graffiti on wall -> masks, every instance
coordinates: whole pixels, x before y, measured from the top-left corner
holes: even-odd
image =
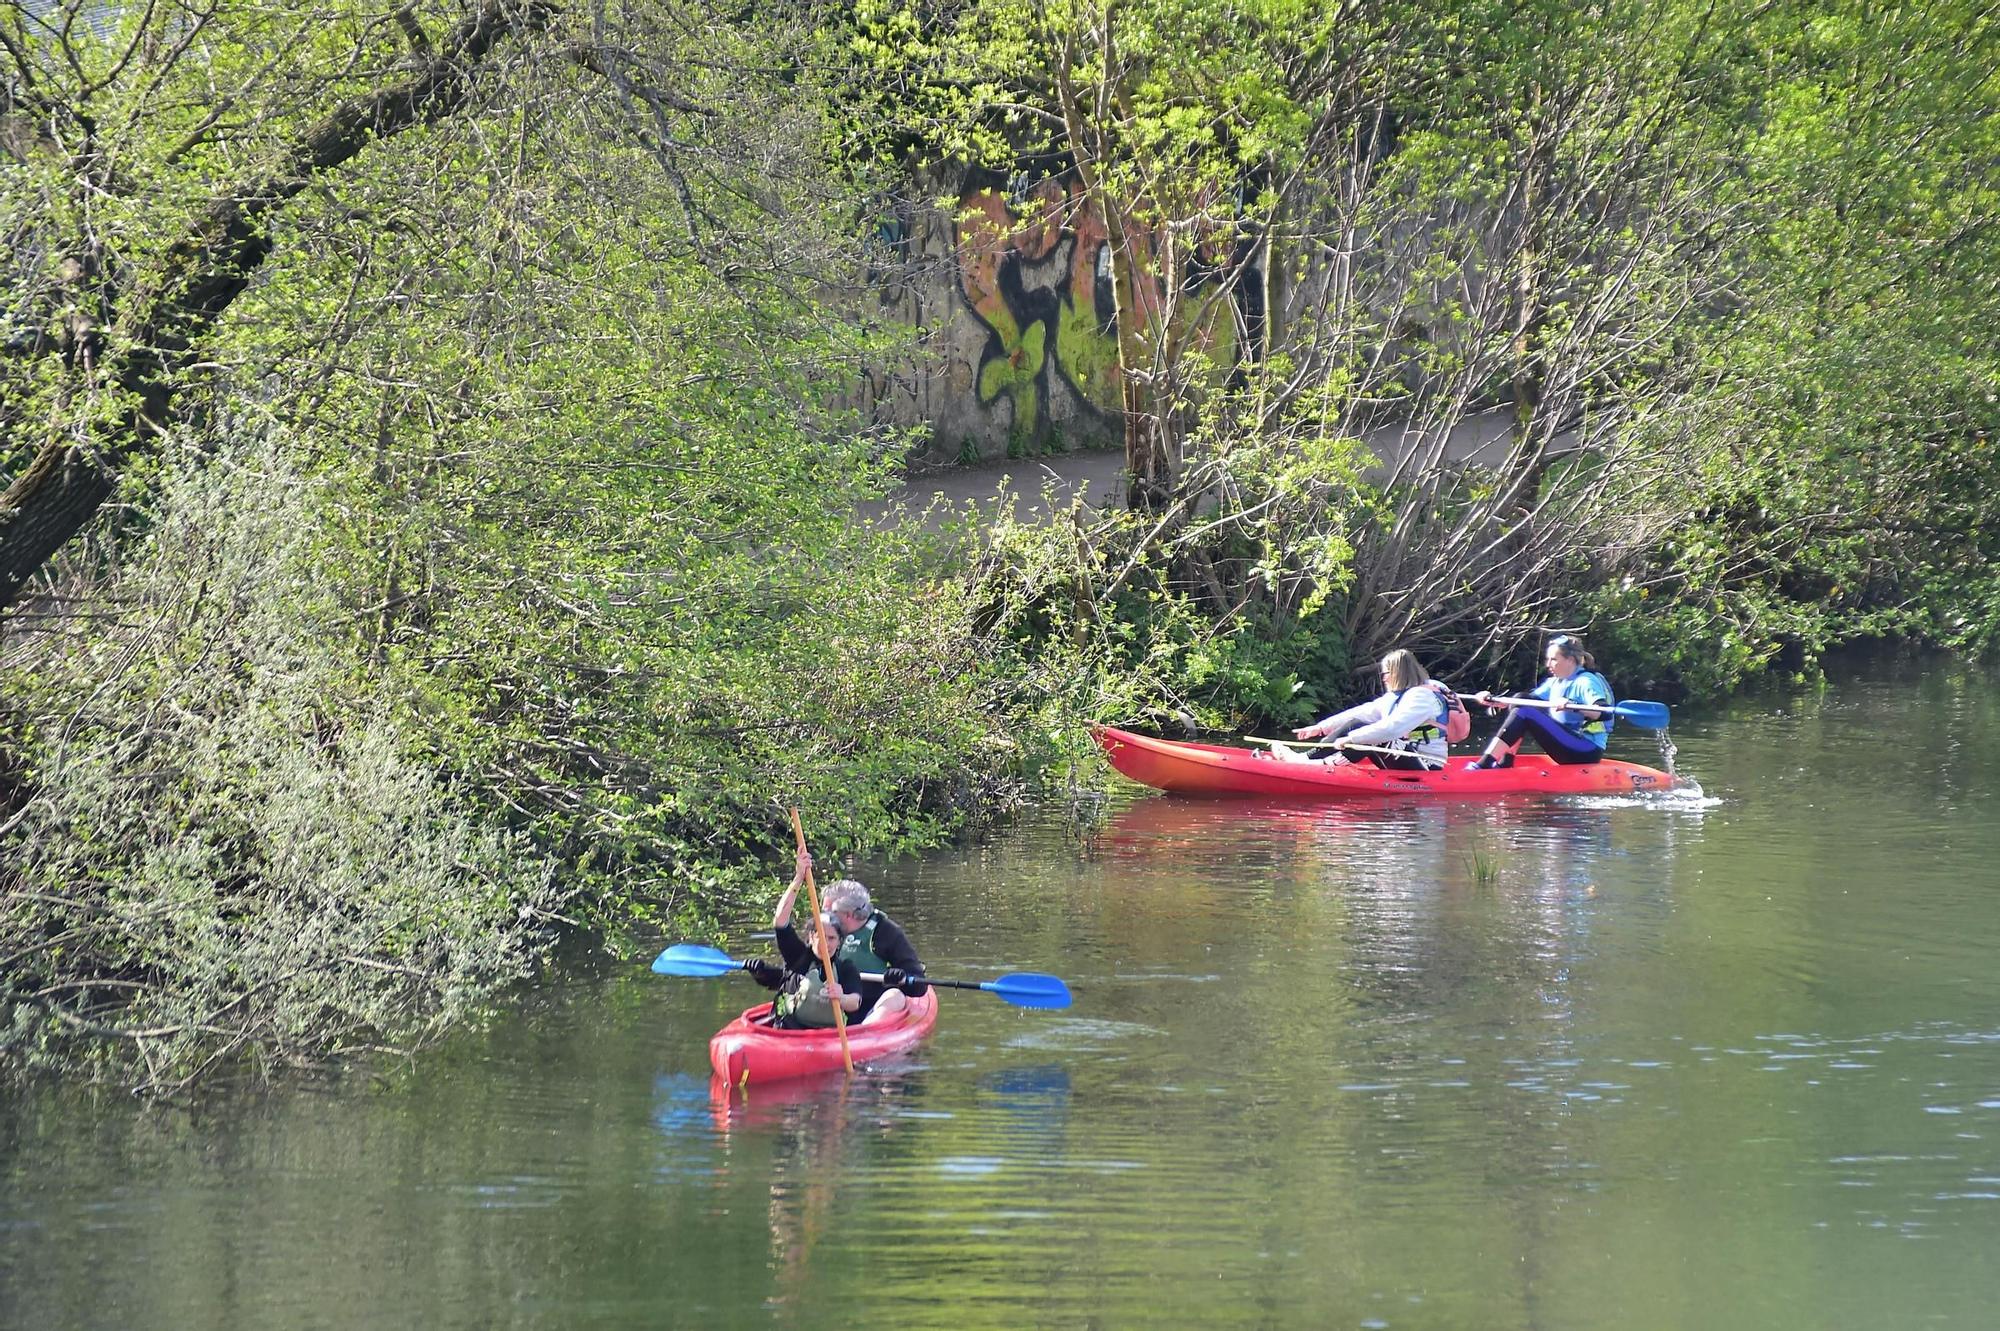
[[[1009,451],[1023,451],[1049,438],[1054,404],[1063,399],[1105,419],[1120,410],[1116,315],[1108,237],[1102,220],[1065,176],[1047,176],[1028,185],[1017,180],[1005,193],[995,188],[968,189],[960,196],[955,244],[961,293],[988,333],[976,372],[976,394],[983,405],[1009,402]],[[1220,277],[1233,255],[1198,267],[1192,325],[1203,329],[1209,354],[1224,365],[1233,360],[1236,316],[1213,305],[1230,297]],[[1160,317],[1161,295],[1155,284],[1141,281],[1134,293],[1134,314],[1143,330]],[[1140,228],[1128,228],[1129,243],[1150,248],[1151,237]]]

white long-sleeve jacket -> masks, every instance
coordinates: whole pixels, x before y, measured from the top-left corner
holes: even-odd
[[[1420,685],[1397,693],[1390,692],[1323,719],[1318,725],[1327,727],[1325,739],[1343,737],[1355,743],[1404,749],[1442,760],[1448,753],[1448,746],[1442,735],[1445,705],[1435,690]],[[1436,724],[1439,729],[1438,737],[1420,744],[1401,743],[1410,732],[1427,724]]]

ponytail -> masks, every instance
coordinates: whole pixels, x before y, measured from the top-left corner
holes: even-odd
[[[1577,662],[1582,669],[1592,671],[1598,669],[1593,655],[1585,646],[1581,638],[1567,634],[1561,634],[1549,640],[1549,646],[1556,648],[1561,654]]]

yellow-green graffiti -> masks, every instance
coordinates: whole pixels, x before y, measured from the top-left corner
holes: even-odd
[[[987,359],[980,367],[978,381],[979,400],[991,404],[1004,392],[1012,398],[1014,432],[1024,438],[1032,437],[1039,420],[1039,382],[1045,357],[1046,325],[1041,321],[1030,324],[1025,331],[1014,328],[1010,317],[1003,332],[998,326],[1005,354]]]
[[[1052,375],[1057,375],[1085,405],[1109,416],[1121,410],[1115,311],[1105,253],[1108,237],[1102,220],[1062,178],[1049,177],[1008,198],[995,189],[968,190],[961,196],[955,245],[962,293],[989,335],[977,372],[978,401],[989,406],[1006,394],[1011,404],[1010,442],[1025,444],[1035,441],[1048,423]],[[1218,368],[1232,364],[1237,323],[1226,287],[1220,283],[1193,296],[1193,325]],[[1142,284],[1134,313],[1142,329],[1159,316],[1160,292]],[[1145,248],[1151,237],[1137,232],[1133,242]]]

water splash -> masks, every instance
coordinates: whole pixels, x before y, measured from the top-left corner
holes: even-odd
[[[1727,803],[1726,799],[1708,794],[1697,780],[1690,776],[1683,774],[1675,777],[1673,784],[1664,788],[1626,794],[1577,795],[1566,797],[1560,802],[1575,807],[1597,809],[1648,808],[1679,813],[1700,813]]]
[[[1678,807],[1702,809],[1722,804],[1722,799],[1708,796],[1698,780],[1677,770],[1678,747],[1667,728],[1663,727],[1656,734],[1662,768],[1672,780],[1668,789],[1651,797],[1654,801]]]

